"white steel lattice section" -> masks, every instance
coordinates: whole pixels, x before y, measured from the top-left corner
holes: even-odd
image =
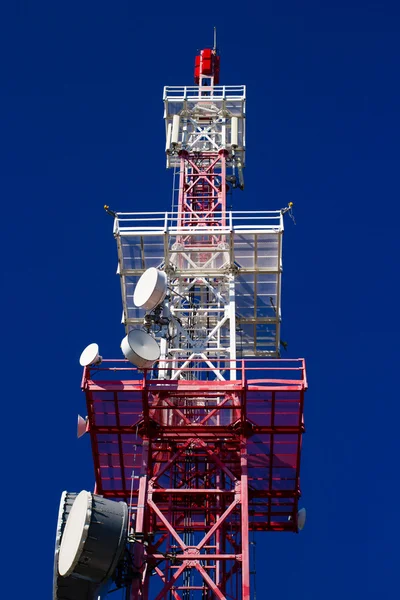
[[[234,288],[236,305],[235,309],[236,321],[235,327],[237,356],[279,356],[281,254],[282,248],[283,219],[280,211],[264,212],[227,212],[225,226],[178,227],[177,213],[119,213],[116,219],[114,231],[117,241],[123,304],[123,321],[127,331],[143,324],[144,311],[133,305],[133,293],[138,277],[149,267],[164,268],[169,276],[170,286],[179,293],[170,303],[170,312],[182,321],[182,331],[178,331],[171,344],[170,357],[181,353],[182,358],[193,354],[193,348],[210,356],[229,357],[230,336],[229,313],[230,289]],[[192,331],[191,320],[196,311],[196,330]],[[187,246],[181,242],[190,234],[191,243]],[[212,219],[217,219],[214,212]],[[211,237],[215,243],[210,243]]]
[[[226,165],[233,170],[241,171],[245,164],[245,86],[217,86],[201,89],[197,86],[164,87],[164,114],[166,130],[167,167],[179,166],[179,151],[184,150],[192,154],[198,153],[217,152],[221,149],[227,149],[229,153]]]

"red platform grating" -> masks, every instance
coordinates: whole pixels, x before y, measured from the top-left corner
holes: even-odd
[[[215,372],[200,360],[178,367],[180,380],[153,379],[132,368],[124,361],[104,361],[101,367],[86,367],[82,384],[86,395],[96,480],[96,493],[128,502],[134,544],[133,565],[137,572],[131,583],[130,596],[132,600],[147,599],[151,580],[155,600],[170,598],[182,600],[181,592],[201,598],[226,600],[240,597],[249,600],[249,531],[297,531],[301,439],[303,431],[303,397],[307,386],[304,360],[259,360],[228,361],[218,365],[218,372],[228,377],[232,368],[240,379],[227,380],[215,379]]]
[[[303,396],[307,386],[304,360],[289,361],[275,360],[251,360],[239,361],[241,379],[236,381],[172,381],[148,379],[122,361],[104,361],[101,368],[87,368],[82,382],[86,395],[96,479],[96,492],[110,498],[119,498],[136,505],[143,457],[143,437],[149,440],[150,448],[149,477],[153,476],[183,446],[191,439],[206,442],[208,451],[217,456],[236,478],[240,479],[240,447],[245,443],[248,461],[249,527],[255,530],[295,531],[298,498],[300,494],[299,477],[301,438],[303,431]],[[181,473],[179,484],[183,489],[192,488],[194,493],[205,496],[205,472],[212,480],[214,463],[203,447],[191,461],[197,465],[195,476]],[[226,496],[234,495],[234,485],[228,476],[225,487]],[[173,498],[175,505],[183,500],[176,493]],[[158,494],[161,499],[162,483],[157,481]],[[211,371],[205,367],[204,375]]]

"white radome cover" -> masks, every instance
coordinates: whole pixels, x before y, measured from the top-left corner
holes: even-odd
[[[147,310],[151,310],[163,301],[167,293],[167,277],[166,273],[153,267],[151,267],[144,272],[139,279],[136,286],[133,299],[135,306]]]
[[[97,343],[91,343],[85,348],[81,354],[79,362],[81,366],[86,366],[97,363],[100,359],[99,354],[99,347]]]
[[[77,496],[73,504],[67,520],[61,541],[60,549],[58,559],[58,570],[60,575],[65,577],[71,574],[77,564],[82,553],[85,542],[87,538],[92,512],[92,496],[90,492],[83,490]]]
[[[306,510],[305,508],[301,508],[298,512],[297,518],[297,522],[298,528],[300,531],[304,528],[306,520]]]
[[[134,329],[129,332],[121,342],[121,349],[126,359],[140,369],[151,368],[154,363],[160,358],[160,349],[158,343],[151,335],[140,329]]]

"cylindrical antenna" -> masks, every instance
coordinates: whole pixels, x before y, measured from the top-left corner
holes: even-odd
[[[179,138],[180,117],[180,116],[175,114],[176,115],[173,115],[172,129],[171,138],[171,143],[174,147],[178,144]]]
[[[217,37],[217,33],[216,26],[214,26],[214,45],[213,49],[216,54],[217,48],[217,42],[216,44]]]
[[[234,149],[238,147],[238,117],[233,116],[232,118],[231,116],[231,145]]]

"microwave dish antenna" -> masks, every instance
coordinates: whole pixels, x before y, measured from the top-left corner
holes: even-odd
[[[144,272],[139,279],[135,288],[133,300],[136,307],[145,309],[146,310],[152,310],[163,301],[167,293],[167,277],[166,273],[154,267],[151,267]]]
[[[152,367],[155,362],[160,358],[160,348],[156,340],[151,335],[140,329],[133,329],[128,334],[121,342],[121,349],[126,359],[140,369],[147,369]]]
[[[173,339],[177,336],[178,332],[177,321],[176,323],[175,319],[170,319],[169,323],[168,324],[168,335],[169,335],[171,339]]]
[[[305,508],[301,508],[298,512],[297,517],[297,522],[298,528],[300,531],[304,528],[306,520],[306,510]]]
[[[97,343],[91,343],[85,348],[81,354],[79,361],[81,366],[85,367],[92,365],[98,365],[102,363],[102,358],[99,354],[99,347]]]
[[[126,545],[128,528],[128,510],[126,502],[118,502],[104,498],[83,490],[76,497],[68,516],[61,540],[58,558],[58,572],[63,578],[71,575],[75,578],[98,584],[103,583],[111,577],[122,555]]]
[[[74,493],[63,491],[61,497],[57,522],[55,546],[54,559],[53,582],[53,600],[64,600],[68,598],[73,598],[77,600],[97,600],[98,596],[97,593],[98,586],[88,581],[77,579],[73,577],[62,577],[58,572],[58,559],[62,537],[68,517],[78,493]]]
[[[85,420],[81,415],[78,414],[77,421],[77,437],[79,438],[83,436],[86,432],[87,430],[88,419],[86,416]]]

